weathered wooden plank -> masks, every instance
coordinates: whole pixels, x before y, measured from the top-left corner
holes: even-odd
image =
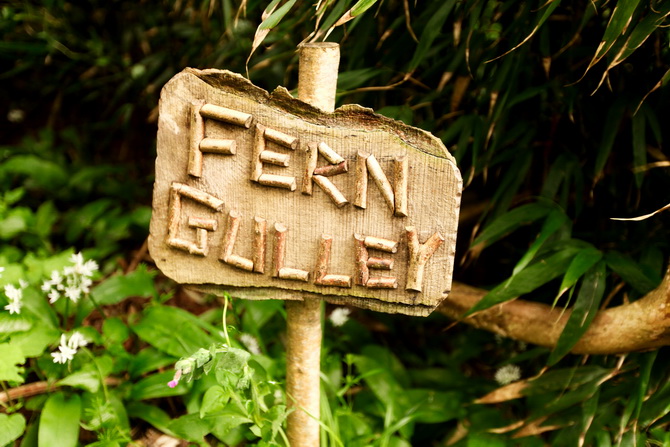
[[[425,316],[446,297],[451,287],[458,216],[462,184],[457,165],[440,140],[423,131],[383,117],[359,106],[345,106],[329,114],[291,97],[282,87],[269,94],[240,76],[227,71],[186,69],[166,84],[161,94],[155,186],[149,250],[160,269],[175,281],[213,292],[230,291],[236,296],[254,299],[297,299],[309,294],[331,301],[383,311]],[[282,268],[308,272],[306,282],[304,275],[272,275],[275,270],[273,254],[277,228],[284,228]],[[235,151],[210,150],[211,142],[226,141]],[[384,268],[360,260],[362,249],[370,259],[384,259]],[[192,112],[201,110],[204,130],[191,131],[191,125],[202,125]],[[230,246],[230,222],[236,226],[233,252]],[[194,162],[193,148],[201,148]],[[194,138],[207,139],[202,147]],[[208,222],[195,227],[188,222]],[[327,247],[328,263],[323,259]]]

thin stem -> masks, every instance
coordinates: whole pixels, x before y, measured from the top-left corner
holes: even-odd
[[[6,404],[4,402],[0,401],[0,403],[4,408],[8,408],[8,406],[11,405],[11,397],[5,381],[0,381],[0,386],[1,384],[2,388],[6,395],[7,402],[9,402],[9,405],[4,405]]]
[[[98,363],[90,350],[84,347],[80,348],[90,357],[98,373],[103,390],[104,395],[106,400],[109,401],[109,396],[105,378],[100,368]]]
[[[93,297],[92,294],[88,294],[87,296],[91,301],[94,305],[97,310],[99,311],[103,318],[104,319],[108,318],[107,317],[103,309],[102,308]]]
[[[222,323],[224,334],[226,340],[226,344],[231,347],[231,344],[227,328],[227,318],[228,298],[228,294],[224,294],[224,303],[222,319]]]

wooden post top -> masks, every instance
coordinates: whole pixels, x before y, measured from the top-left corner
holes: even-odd
[[[227,291],[237,297],[252,299],[301,299],[309,294],[336,303],[411,315],[428,315],[450,293],[462,182],[456,163],[439,139],[423,131],[373,113],[370,109],[349,105],[328,113],[296,100],[282,87],[269,94],[239,75],[227,71],[186,69],[170,80],[161,92],[159,116],[158,146],[149,249],[160,270],[175,281],[215,293]]]

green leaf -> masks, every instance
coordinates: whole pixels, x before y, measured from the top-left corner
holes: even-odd
[[[546,216],[552,211],[551,207],[543,203],[532,203],[520,206],[502,215],[491,222],[475,239],[472,244],[474,246],[483,243],[487,246],[498,240],[522,225],[534,222]]]
[[[576,388],[584,384],[599,381],[611,373],[611,370],[599,366],[591,365],[589,366],[563,368],[550,370],[539,377],[529,381],[529,386],[523,390],[523,395],[527,396],[531,396],[544,394],[550,391],[563,391]]]
[[[268,17],[263,21],[259,27],[260,30],[272,29],[276,26],[292,7],[295,4],[296,0],[289,0],[275,11]]]
[[[170,436],[177,436],[168,427],[171,420],[169,415],[164,411],[158,407],[139,402],[129,402],[126,407],[129,417],[141,419],[147,422],[162,432]]]
[[[496,287],[485,296],[463,315],[462,319],[476,312],[487,309],[493,306],[530,292],[561,275],[566,271],[571,261],[579,250],[577,247],[566,246],[565,249],[545,258],[539,258],[537,262],[523,270],[503,283]]]
[[[586,72],[604,57],[607,53],[614,45],[617,40],[624,34],[631,20],[640,0],[628,0],[617,2],[609,22],[606,29],[602,40],[593,58],[587,67]]]
[[[4,414],[0,414],[0,446],[6,446],[8,445],[17,439],[24,433],[26,425],[25,417],[19,413],[15,413],[10,415]]]
[[[139,337],[153,346],[175,357],[181,357],[188,356],[199,349],[208,347],[216,341],[191,322],[191,315],[179,308],[164,306],[156,306],[146,310],[143,319],[131,328]]]
[[[640,266],[638,263],[628,256],[616,251],[611,251],[604,256],[608,266],[626,282],[640,293],[644,295],[657,287],[661,280],[661,277],[650,278]]]
[[[223,410],[230,398],[230,392],[218,385],[216,385],[207,389],[203,396],[200,411],[200,417]]]
[[[147,297],[152,296],[156,293],[154,283],[155,272],[149,272],[143,263],[137,269],[128,274],[114,276],[105,280],[92,289],[91,294],[99,305],[109,305],[118,303],[129,297]]]
[[[65,378],[57,382],[58,385],[63,386],[68,386],[85,390],[95,394],[100,388],[100,377],[98,371],[88,370],[84,371],[78,371],[65,377]]]
[[[570,351],[586,331],[597,314],[605,289],[605,281],[606,275],[604,262],[599,262],[586,274],[583,280],[570,316],[548,360],[548,365],[553,366]]]
[[[350,13],[352,17],[356,17],[361,14],[363,13],[377,2],[377,0],[360,0],[350,9]]]
[[[177,359],[175,356],[170,356],[161,351],[150,347],[148,347],[143,349],[135,356],[131,360],[128,370],[132,378],[136,378],[142,375],[155,370],[159,368],[174,364]]]
[[[137,382],[132,388],[130,395],[133,400],[143,400],[164,397],[180,395],[184,394],[188,391],[188,387],[185,381],[181,381],[176,387],[172,388],[168,387],[168,382],[172,380],[174,375],[174,371],[165,371],[165,372],[154,374]]]
[[[566,215],[560,210],[553,210],[548,216],[544,223],[539,235],[528,250],[514,268],[512,275],[515,275],[525,268],[535,256],[546,240],[562,227],[570,222]]]
[[[25,361],[25,357],[19,347],[9,343],[0,343],[0,381],[9,381],[19,383],[23,383],[24,379],[21,375],[23,368],[16,365],[22,365]]]
[[[73,395],[67,398],[61,391],[50,396],[47,400],[45,404],[41,415],[38,436],[38,447],[51,447],[56,444],[60,447],[76,447],[78,443],[81,412],[81,401],[79,395]]]
[[[207,418],[203,419],[197,414],[187,414],[171,421],[168,426],[171,431],[181,438],[194,442],[202,442],[204,437],[212,431],[212,427],[210,419]]]
[[[47,190],[56,191],[67,183],[68,175],[63,167],[51,161],[48,161],[34,155],[16,155],[2,164],[2,169],[15,175],[20,174],[29,178],[31,182],[41,189]]]
[[[19,348],[25,357],[37,357],[44,353],[44,352],[49,345],[57,343],[60,331],[44,325],[40,324],[30,329],[29,331],[16,334],[11,337],[11,344]]]
[[[465,404],[463,394],[455,391],[444,392],[431,389],[411,389],[405,391],[409,403],[412,407],[410,414],[415,422],[428,424],[441,423],[464,416],[465,412],[463,406]]]
[[[0,334],[5,334],[7,335],[19,332],[24,332],[30,330],[33,325],[32,319],[20,314],[10,314],[4,311],[0,313]]]
[[[570,288],[595,264],[602,259],[603,255],[601,251],[591,247],[579,252],[571,262],[562,280],[557,297],[554,301],[554,306],[556,305],[557,299]]]
[[[457,2],[454,0],[449,0],[442,2],[436,2],[437,10],[432,14],[421,35],[418,46],[409,64],[407,71],[409,72],[414,71],[425,58],[427,53],[433,48],[433,44],[436,38],[442,34],[442,29],[450,13]]]

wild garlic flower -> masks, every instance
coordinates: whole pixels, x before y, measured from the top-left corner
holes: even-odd
[[[2,277],[2,273],[3,273],[5,269],[4,267],[0,267],[0,278]]]
[[[501,385],[506,385],[518,380],[521,378],[521,369],[517,365],[509,364],[498,369],[495,374],[494,379]]]
[[[64,334],[61,335],[60,344],[57,351],[51,353],[54,363],[59,363],[63,364],[73,359],[79,348],[87,345],[88,341],[84,338],[82,334],[76,331],[69,338]]]
[[[347,308],[340,307],[333,310],[329,317],[329,319],[334,326],[339,327],[344,325],[348,321],[351,310]]]
[[[28,285],[25,281],[21,280],[19,282],[19,287],[12,285],[4,285],[4,292],[9,301],[9,303],[3,308],[9,311],[10,314],[20,314],[23,305],[22,301],[23,297],[23,291]]]
[[[261,353],[260,346],[258,341],[255,337],[251,335],[246,333],[242,333],[239,337],[240,342],[244,345],[251,354],[258,355]]]
[[[98,264],[93,260],[84,261],[83,256],[81,253],[71,255],[70,260],[73,265],[65,267],[62,272],[57,271],[53,271],[49,280],[45,281],[41,288],[43,292],[47,293],[50,303],[54,303],[62,297],[66,297],[76,303],[85,295],[90,292],[90,287],[93,282],[91,278],[98,269]]]

